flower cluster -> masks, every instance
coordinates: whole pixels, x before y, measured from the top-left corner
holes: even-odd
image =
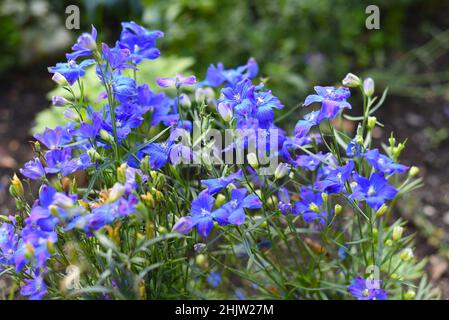
[[[122,23],[120,39],[112,46],[97,43],[97,30],[82,34],[66,56],[67,60],[48,69],[56,83],[68,92],[67,96],[55,96],[52,100],[54,107],[63,107],[66,124],[35,134],[35,157],[19,171],[25,179],[39,185],[38,195],[32,203],[28,202],[21,180],[16,176],[12,179],[10,190],[17,203],[18,215],[2,218],[0,229],[0,268],[21,281],[21,294],[32,299],[63,297],[71,288],[59,289],[67,280],[61,270],[77,263],[90,271],[83,274],[82,285],[95,288],[74,295],[98,298],[124,297],[132,291],[132,298],[144,298],[161,292],[172,298],[173,293],[202,292],[191,288],[201,285],[218,290],[230,285],[225,271],[241,269],[236,275],[243,277],[247,269],[246,288],[230,289],[241,298],[256,292],[278,298],[354,297],[358,299],[385,299],[402,287],[402,283],[378,280],[374,289],[360,276],[371,264],[382,270],[381,274],[392,279],[391,265],[398,262],[404,277],[413,265],[413,255],[402,237],[401,223],[389,224],[392,203],[399,195],[418,186],[417,169],[397,162],[404,145],[392,137],[382,151],[372,145],[372,132],[378,121],[372,114],[375,109],[374,81],[362,81],[353,75],[346,77],[341,88],[315,86],[316,94],[308,95],[303,105],[305,111],[312,105],[319,108],[305,114],[290,133],[282,129],[275,116],[278,112],[291,113],[266,86],[266,82],[257,80],[259,66],[253,58],[235,69],[227,69],[221,64],[209,66],[204,81],[180,74],[143,83],[136,80],[141,65],[160,56],[155,41],[165,35],[160,31],[150,31],[132,22]],[[213,145],[213,153],[220,155],[230,150],[247,156],[243,163],[207,163],[205,153],[195,147],[210,145],[207,134],[218,129],[235,130],[237,140],[224,146]],[[350,109],[350,87],[361,88],[364,106],[356,136],[339,131],[333,121]],[[84,76],[90,67],[105,90],[97,97],[84,95]],[[262,173],[263,162],[268,158],[279,164],[271,174]],[[201,128],[201,137],[189,138],[197,122]],[[183,92],[188,86],[195,89],[194,98]],[[245,130],[253,130],[257,135],[244,135]],[[397,183],[407,171],[407,177],[402,184]],[[151,272],[157,268],[166,268],[160,272]],[[326,288],[316,296],[317,288]],[[313,290],[302,290],[309,285]]]

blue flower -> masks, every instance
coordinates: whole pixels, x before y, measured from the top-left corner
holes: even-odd
[[[300,193],[300,200],[295,202],[293,209],[293,214],[300,214],[307,223],[312,223],[317,222],[324,225],[327,215],[324,209],[320,208],[323,202],[322,198],[321,193],[313,191],[305,187]]]
[[[357,158],[361,156],[362,152],[362,148],[363,148],[362,144],[358,143],[356,140],[356,138],[353,138],[348,144],[346,150],[346,154],[348,157],[355,158],[353,157]]]
[[[88,56],[92,54],[93,50],[97,49],[96,48],[96,45],[97,31],[93,25],[92,26],[91,34],[85,33],[84,33],[78,38],[77,43],[71,48],[74,52],[66,54],[66,58],[69,60],[75,60],[79,57],[84,56]]]
[[[246,195],[248,191],[246,188],[242,188],[238,189],[233,189],[231,192],[231,197],[230,201],[225,204],[211,214],[220,225],[226,225],[230,224],[239,225],[243,224],[246,218],[244,208],[252,209],[256,209],[261,208],[262,204],[259,198],[254,194]]]
[[[250,58],[247,63],[248,64],[235,68],[237,69],[230,69],[226,70],[221,62],[216,66],[212,64],[208,67],[206,74],[206,79],[197,85],[202,86],[206,86],[217,87],[226,82],[233,85],[242,80],[246,78],[253,78],[257,76],[258,72],[258,66],[256,61],[254,58]]]
[[[211,212],[212,208],[214,204],[214,198],[207,192],[202,191],[197,198],[192,201],[190,213],[192,218],[192,224],[196,227],[198,231],[203,237],[207,237],[211,231],[213,227],[213,218]]]
[[[28,162],[24,164],[24,168],[19,170],[24,176],[33,180],[42,179],[46,174],[41,162],[38,158],[35,158],[35,159]]]
[[[279,201],[278,206],[279,210],[284,214],[288,214],[292,212],[292,207],[290,199],[289,191],[284,187],[280,187],[278,191],[278,197]]]
[[[42,143],[49,149],[55,149],[60,147],[60,146],[70,142],[71,140],[71,135],[66,128],[65,128],[59,126],[53,129],[46,128],[43,133],[37,133],[33,136]]]
[[[20,293],[24,296],[29,296],[30,301],[31,300],[41,300],[43,297],[47,292],[46,285],[44,281],[42,276],[38,274],[32,279],[25,279],[25,284],[21,289]]]
[[[113,92],[115,97],[119,103],[125,103],[129,102],[137,97],[137,90],[135,80],[127,76],[122,75],[118,74],[113,76],[112,86]]]
[[[81,77],[85,75],[85,68],[96,63],[93,59],[88,59],[83,61],[78,65],[74,60],[70,60],[66,63],[58,63],[53,67],[49,67],[48,70],[51,73],[55,73],[57,72],[63,75],[67,80],[70,85],[72,85]]]
[[[319,180],[315,181],[314,186],[316,190],[322,191],[329,194],[334,193],[340,193],[344,188],[345,183],[350,177],[354,168],[354,163],[351,159],[348,163],[343,166],[335,168],[328,166],[325,174],[319,177]]]
[[[222,98],[218,99],[216,103],[226,103],[232,107],[236,115],[240,116],[245,118],[253,113],[255,109],[256,105],[255,97],[254,92],[255,88],[252,83],[250,79],[244,79],[236,84],[235,86],[229,87],[224,88],[221,90]]]
[[[121,71],[127,69],[132,69],[136,70],[136,67],[128,63],[130,58],[131,53],[130,53],[129,49],[122,49],[117,45],[111,49],[107,44],[103,43],[102,46],[102,51],[104,59],[108,62],[110,67],[114,70]]]
[[[134,64],[138,64],[144,59],[148,59],[152,60],[156,59],[160,56],[160,52],[156,47],[156,39],[163,37],[164,33],[160,31],[156,30],[150,31],[139,25],[134,22],[122,22],[122,31],[120,36],[120,40],[118,44],[121,48],[125,48],[129,50],[131,54],[131,60]]]
[[[192,219],[192,217],[188,216],[184,217],[181,217],[175,224],[172,229],[177,232],[182,234],[186,234],[190,232],[193,228],[194,227]]]
[[[207,281],[213,288],[217,288],[221,282],[222,278],[221,277],[221,273],[219,272],[211,272],[208,276]]]
[[[3,223],[0,227],[0,265],[14,265],[14,254],[17,250],[19,245],[19,237],[15,230],[15,219],[13,216],[9,216],[10,223]],[[1,266],[0,271],[2,271]]]
[[[386,291],[380,288],[382,281],[380,280],[364,280],[361,276],[357,276],[351,283],[347,288],[348,291],[351,295],[359,300],[387,300],[387,295]]]
[[[214,179],[209,179],[201,180],[201,183],[207,186],[207,190],[210,194],[214,194],[218,192],[232,183],[237,179],[240,179],[242,176],[242,171],[240,170],[236,172],[231,174],[226,177],[222,177]]]
[[[355,173],[354,176],[355,185],[352,190],[354,192],[350,195],[350,199],[357,200],[365,200],[369,206],[376,210],[378,210],[385,202],[385,200],[391,200],[396,196],[398,192],[395,188],[388,184],[387,180],[385,178],[383,173],[375,172],[377,173],[373,173],[369,179],[361,176]]]
[[[168,78],[157,78],[156,81],[159,86],[163,88],[174,87],[178,88],[178,89],[183,86],[189,86],[195,84],[196,80],[195,76],[184,76],[180,74],[177,74],[176,77]]]
[[[314,88],[317,94],[310,95],[305,98],[304,106],[308,106],[313,103],[321,103],[322,107],[315,122],[319,123],[325,119],[331,119],[335,117],[339,112],[341,110],[346,108],[351,109],[351,105],[345,100],[349,98],[350,94],[349,88],[341,87],[337,89],[333,87],[327,87],[315,86]]]
[[[384,155],[379,153],[378,149],[374,149],[372,150],[368,150],[363,153],[363,157],[368,160],[369,163],[377,170],[386,174],[399,173],[403,173],[408,170],[408,167],[404,165],[396,163],[388,157]]]
[[[269,127],[274,120],[274,109],[283,109],[283,106],[279,99],[272,94],[270,90],[266,92],[258,92],[255,94],[256,106],[257,108],[255,116],[259,121],[259,124],[264,128]]]
[[[85,153],[81,154],[79,158],[72,158],[72,149],[68,148],[63,149],[57,149],[46,152],[45,157],[46,163],[45,172],[53,174],[60,172],[64,177],[74,172],[79,170],[83,170],[92,165],[89,155]]]

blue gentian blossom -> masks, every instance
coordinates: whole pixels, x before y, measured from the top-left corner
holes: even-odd
[[[244,79],[236,84],[235,86],[226,87],[221,90],[222,97],[216,101],[219,103],[225,103],[231,106],[236,114],[242,117],[246,117],[252,114],[256,107],[256,101],[254,92],[255,88],[250,79]]]
[[[246,195],[248,191],[246,188],[242,188],[238,189],[233,189],[231,192],[231,197],[230,201],[225,204],[211,214],[220,225],[226,225],[230,224],[239,225],[243,224],[246,218],[244,208],[251,209],[256,209],[261,208],[262,204],[259,198],[254,194]]]
[[[369,163],[377,170],[386,174],[399,173],[403,173],[408,170],[408,167],[404,165],[395,162],[391,159],[385,155],[381,154],[378,149],[371,149],[373,150],[368,150],[363,153],[363,157],[368,160]]]
[[[85,68],[96,63],[93,59],[87,59],[78,64],[74,60],[70,60],[66,63],[58,63],[53,67],[49,67],[48,70],[51,73],[55,73],[57,72],[61,74],[66,78],[68,83],[72,85],[81,77],[85,75]]]
[[[157,59],[160,55],[160,51],[156,47],[156,40],[164,36],[164,33],[158,30],[148,30],[134,22],[122,22],[122,30],[118,44],[121,48],[125,48],[129,50],[131,54],[130,58],[133,64],[138,64],[144,59],[148,59],[152,60]]]
[[[323,208],[319,207],[324,203],[320,192],[315,192],[309,188],[304,188],[300,193],[300,200],[296,201],[293,208],[293,214],[300,214],[307,223],[312,223],[316,222],[320,224],[324,224],[327,218],[327,214]]]
[[[95,50],[96,49],[96,45],[97,31],[93,25],[92,24],[92,29],[90,34],[88,33],[84,33],[78,38],[77,43],[71,48],[74,52],[66,54],[66,58],[69,60],[75,60],[79,57],[92,55],[94,49]]]
[[[363,145],[361,144],[356,141],[356,138],[353,138],[348,144],[346,150],[346,154],[348,157],[355,158],[353,157],[357,158],[361,156],[362,154]]]
[[[21,289],[20,293],[24,296],[29,296],[30,301],[31,300],[41,300],[43,297],[47,292],[46,285],[41,275],[37,275],[32,279],[27,279],[25,280],[25,284]]]
[[[19,245],[19,237],[15,230],[15,217],[11,216],[9,217],[10,223],[4,222],[0,227],[0,273],[2,270],[1,265],[10,265],[14,264],[14,254],[17,250]]]
[[[337,88],[331,87],[314,86],[314,88],[317,94],[310,95],[305,98],[304,106],[308,106],[313,103],[321,103],[322,107],[319,114],[317,119],[317,123],[319,123],[325,119],[333,119],[338,114],[340,110],[347,108],[347,109],[351,109],[351,105],[346,101],[350,96],[350,90],[344,87]]]
[[[46,128],[43,133],[37,133],[33,136],[42,143],[49,149],[56,149],[65,144],[69,143],[72,137],[66,128],[65,128],[59,126],[53,129]]]
[[[207,192],[202,191],[197,198],[192,201],[190,213],[192,218],[192,224],[196,227],[198,231],[203,237],[207,237],[211,231],[213,227],[212,208],[214,204],[214,198]]]
[[[380,280],[364,280],[361,276],[357,276],[351,283],[347,288],[348,291],[351,295],[359,300],[387,300],[387,295],[386,291],[380,288],[382,281]]]
[[[163,88],[174,87],[178,88],[178,89],[183,86],[189,86],[195,84],[196,80],[196,76],[184,76],[180,74],[178,74],[174,77],[170,78],[157,78],[156,81],[159,86]]]
[[[354,183],[351,184],[353,193],[350,196],[351,199],[356,200],[365,200],[369,206],[376,210],[378,210],[385,202],[385,200],[391,200],[397,195],[398,191],[394,187],[389,184],[385,178],[383,173],[375,172],[377,173],[373,173],[369,179],[354,173]]]
[[[122,49],[117,45],[111,49],[107,44],[103,43],[102,46],[102,51],[104,59],[108,62],[109,66],[114,70],[121,71],[127,69],[136,69],[136,67],[130,64],[129,61],[131,53],[130,53],[129,49]]]
[[[46,173],[43,166],[41,162],[38,158],[35,158],[35,159],[28,162],[24,164],[24,168],[20,169],[20,171],[24,176],[33,180],[43,179],[46,175]]]
[[[326,171],[325,175],[319,177],[319,180],[315,181],[314,185],[315,189],[330,194],[335,193],[339,193],[344,190],[345,182],[347,182],[351,176],[352,172],[354,169],[354,163],[351,159],[343,166],[334,168],[330,167]]]
[[[200,86],[206,86],[217,87],[226,82],[233,85],[242,80],[246,78],[253,78],[257,76],[259,70],[257,62],[254,58],[250,58],[247,63],[248,64],[235,68],[237,69],[228,69],[227,71],[222,63],[218,63],[217,66],[213,65],[213,64],[208,67],[206,74],[206,79],[198,84]]]
[[[255,93],[256,107],[257,105],[256,115],[255,115],[258,120],[260,125],[265,128],[270,126],[270,125],[274,120],[274,109],[283,109],[283,105],[278,98],[273,95],[270,90],[265,92],[259,92]]]
[[[211,195],[216,193],[220,191],[227,186],[232,183],[237,179],[241,179],[242,177],[242,170],[240,170],[227,176],[214,179],[207,179],[201,180],[201,183],[207,187],[206,191],[207,190]]]

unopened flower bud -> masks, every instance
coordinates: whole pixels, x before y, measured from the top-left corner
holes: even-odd
[[[414,177],[419,174],[420,170],[419,167],[413,166],[409,169],[409,171],[408,176],[410,177]]]
[[[54,254],[56,252],[54,244],[50,239],[47,239],[46,247],[48,252],[51,254]]]
[[[124,184],[126,181],[126,175],[127,165],[126,163],[122,163],[117,169],[117,181],[122,184]]]
[[[33,245],[29,242],[28,241],[25,245],[25,251],[24,255],[26,259],[31,260],[34,256],[35,249]]]
[[[114,142],[114,138],[106,131],[107,130],[101,129],[99,133],[102,139],[106,141],[107,143],[111,143]]]
[[[211,87],[207,87],[203,89],[204,91],[205,99],[208,100],[215,99],[215,94],[214,90]]]
[[[149,192],[145,193],[147,194],[141,195],[141,198],[144,204],[150,208],[154,208],[155,206],[155,201],[151,193]]]
[[[221,207],[221,205],[222,205],[226,202],[226,198],[223,194],[219,193],[220,194],[217,194],[215,201],[215,203],[214,203],[216,207]]]
[[[399,226],[395,226],[393,230],[392,237],[393,240],[396,241],[400,240],[402,236],[404,229],[403,227]]]
[[[191,101],[188,95],[184,93],[179,96],[179,102],[182,108],[189,109],[191,106]]]
[[[16,197],[20,197],[24,195],[24,190],[23,185],[21,181],[17,176],[15,173],[13,177],[11,180],[11,185],[12,187]]]
[[[416,292],[412,290],[408,290],[404,295],[404,298],[407,300],[414,300],[415,296],[416,296]]]
[[[63,209],[69,209],[73,207],[74,205],[72,198],[71,198],[66,195],[62,193],[56,193],[53,197],[53,205]]]
[[[52,80],[56,83],[61,86],[68,86],[69,84],[66,78],[61,74],[57,72],[55,72],[52,78]]]
[[[97,149],[91,148],[87,150],[87,154],[88,154],[92,163],[94,163],[102,159],[101,155],[95,150]]]
[[[208,264],[206,256],[203,254],[198,254],[195,258],[195,262],[198,266],[204,268],[205,266],[206,268]]]
[[[74,122],[80,122],[80,118],[78,114],[73,110],[69,108],[68,108],[64,110],[63,115],[66,120]]]
[[[113,187],[111,189],[109,193],[108,201],[112,203],[113,202],[117,201],[119,199],[124,195],[125,191],[125,189],[123,185],[119,183],[115,183]]]
[[[195,92],[195,100],[197,104],[202,104],[204,102],[206,95],[206,94],[203,88],[198,88]]]
[[[377,119],[375,116],[374,116],[370,116],[369,118],[368,116],[367,127],[370,132],[376,125]]]
[[[150,158],[147,154],[141,161],[140,164],[140,168],[142,171],[143,172],[147,172],[151,169],[150,162]]]
[[[286,163],[280,163],[275,170],[274,174],[274,178],[276,179],[280,179],[284,177],[289,173],[290,169],[290,165]]]
[[[228,104],[224,103],[220,103],[217,108],[220,115],[223,119],[224,121],[228,122],[232,120],[233,116],[233,112],[232,107]]]
[[[393,241],[390,239],[389,239],[385,241],[385,246],[390,247],[393,245]]]
[[[56,217],[60,216],[59,215],[58,207],[55,205],[53,204],[48,207],[48,208],[52,216]]]
[[[407,248],[403,250],[400,255],[400,259],[405,262],[407,262],[411,260],[414,256],[413,252],[411,248]]]
[[[190,232],[191,231],[193,227],[193,223],[191,217],[181,217],[175,224],[173,227],[173,231],[175,231],[182,234],[186,234]]]
[[[363,137],[361,135],[357,135],[355,138],[356,143],[358,144],[363,145],[364,141]]]
[[[321,192],[321,198],[322,198],[324,203],[326,203],[328,200],[328,194],[323,192],[322,194]]]
[[[393,152],[393,156],[396,158],[398,158],[405,147],[405,144],[401,143],[400,142],[396,148],[394,148]]]
[[[158,230],[158,233],[162,235],[168,233],[167,227],[166,229],[164,226],[159,226],[157,230]]]
[[[357,76],[351,73],[348,73],[345,77],[342,82],[344,86],[351,87],[358,87],[362,84],[361,79]]]
[[[374,94],[375,86],[374,80],[371,78],[366,78],[363,83],[363,90],[366,96],[370,97]]]
[[[60,107],[68,105],[71,102],[65,98],[61,96],[53,96],[52,99],[52,105],[55,106]]]
[[[257,169],[259,165],[257,157],[255,153],[249,153],[247,156],[248,164],[249,162],[250,166],[254,168],[255,169]]]
[[[376,215],[379,216],[381,216],[387,211],[388,207],[388,206],[384,204],[376,211]]]
[[[335,215],[339,215],[342,211],[342,206],[340,204],[336,204],[334,208]]]

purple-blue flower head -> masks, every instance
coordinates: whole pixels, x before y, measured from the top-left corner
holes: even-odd
[[[46,174],[41,162],[38,158],[35,158],[35,159],[28,162],[24,164],[24,168],[19,170],[24,176],[33,180],[42,179]]]
[[[387,300],[387,295],[386,291],[380,288],[382,281],[380,280],[364,280],[361,276],[357,276],[351,283],[347,288],[348,291],[351,295],[359,300]]]
[[[122,31],[120,36],[120,40],[118,44],[121,48],[125,48],[129,50],[131,54],[131,60],[134,64],[138,64],[144,59],[148,59],[152,60],[156,59],[160,56],[160,52],[156,47],[156,39],[163,37],[164,33],[158,30],[148,30],[134,22],[122,22]]]
[[[319,123],[325,119],[330,119],[335,118],[339,111],[346,108],[351,110],[351,106],[346,100],[350,97],[350,92],[348,88],[342,87],[339,88],[315,86],[314,88],[317,94],[310,95],[305,98],[304,106],[308,106],[313,103],[321,103],[322,106],[316,122]]]
[[[70,60],[66,63],[58,63],[53,67],[49,67],[48,70],[51,73],[55,73],[57,72],[61,74],[66,78],[68,83],[72,85],[81,77],[85,75],[85,68],[91,65],[95,64],[95,61],[91,59],[87,59],[78,64],[74,60]]]
[[[66,54],[66,58],[69,60],[75,60],[79,57],[84,56],[90,56],[96,48],[97,47],[96,42],[97,35],[97,31],[93,25],[92,26],[92,30],[90,34],[88,33],[84,33],[78,38],[77,43],[71,48],[74,52]]]
[[[196,80],[195,76],[186,76],[179,74],[178,73],[175,77],[169,78],[157,78],[156,81],[159,86],[163,88],[174,87],[178,88],[178,89],[183,86],[189,86],[195,84]]]
[[[354,182],[351,184],[353,193],[350,196],[351,199],[356,200],[365,200],[369,206],[376,210],[377,210],[384,204],[386,200],[391,200],[397,195],[398,191],[394,187],[389,184],[385,178],[383,173],[377,172],[373,173],[369,179],[361,176],[355,173],[354,176]]]
[[[231,192],[231,197],[230,201],[225,204],[218,209],[213,212],[212,215],[217,222],[221,225],[226,225],[230,224],[239,225],[243,224],[246,218],[244,208],[251,209],[256,209],[261,208],[262,204],[259,198],[254,194],[246,195],[248,191],[246,188],[242,188],[238,189],[233,189]]]
[[[378,149],[371,149],[373,150],[368,150],[363,153],[363,157],[368,160],[369,163],[377,170],[386,174],[399,173],[403,173],[408,170],[408,167],[404,165],[395,162],[391,159],[385,155],[381,154]]]
[[[240,170],[227,176],[214,179],[207,179],[201,180],[201,183],[206,186],[207,186],[207,190],[210,194],[214,194],[220,191],[231,183],[232,183],[237,179],[241,179],[242,175],[242,171]]]
[[[312,223],[317,222],[323,225],[327,216],[326,212],[320,207],[322,205],[323,201],[321,194],[305,187],[300,193],[300,200],[296,201],[293,208],[293,214],[300,214],[307,223]]]
[[[198,231],[203,237],[207,237],[211,231],[213,227],[213,220],[211,212],[212,208],[214,204],[214,198],[207,192],[202,191],[197,198],[192,201],[190,213],[192,218],[192,223],[196,227]]]

